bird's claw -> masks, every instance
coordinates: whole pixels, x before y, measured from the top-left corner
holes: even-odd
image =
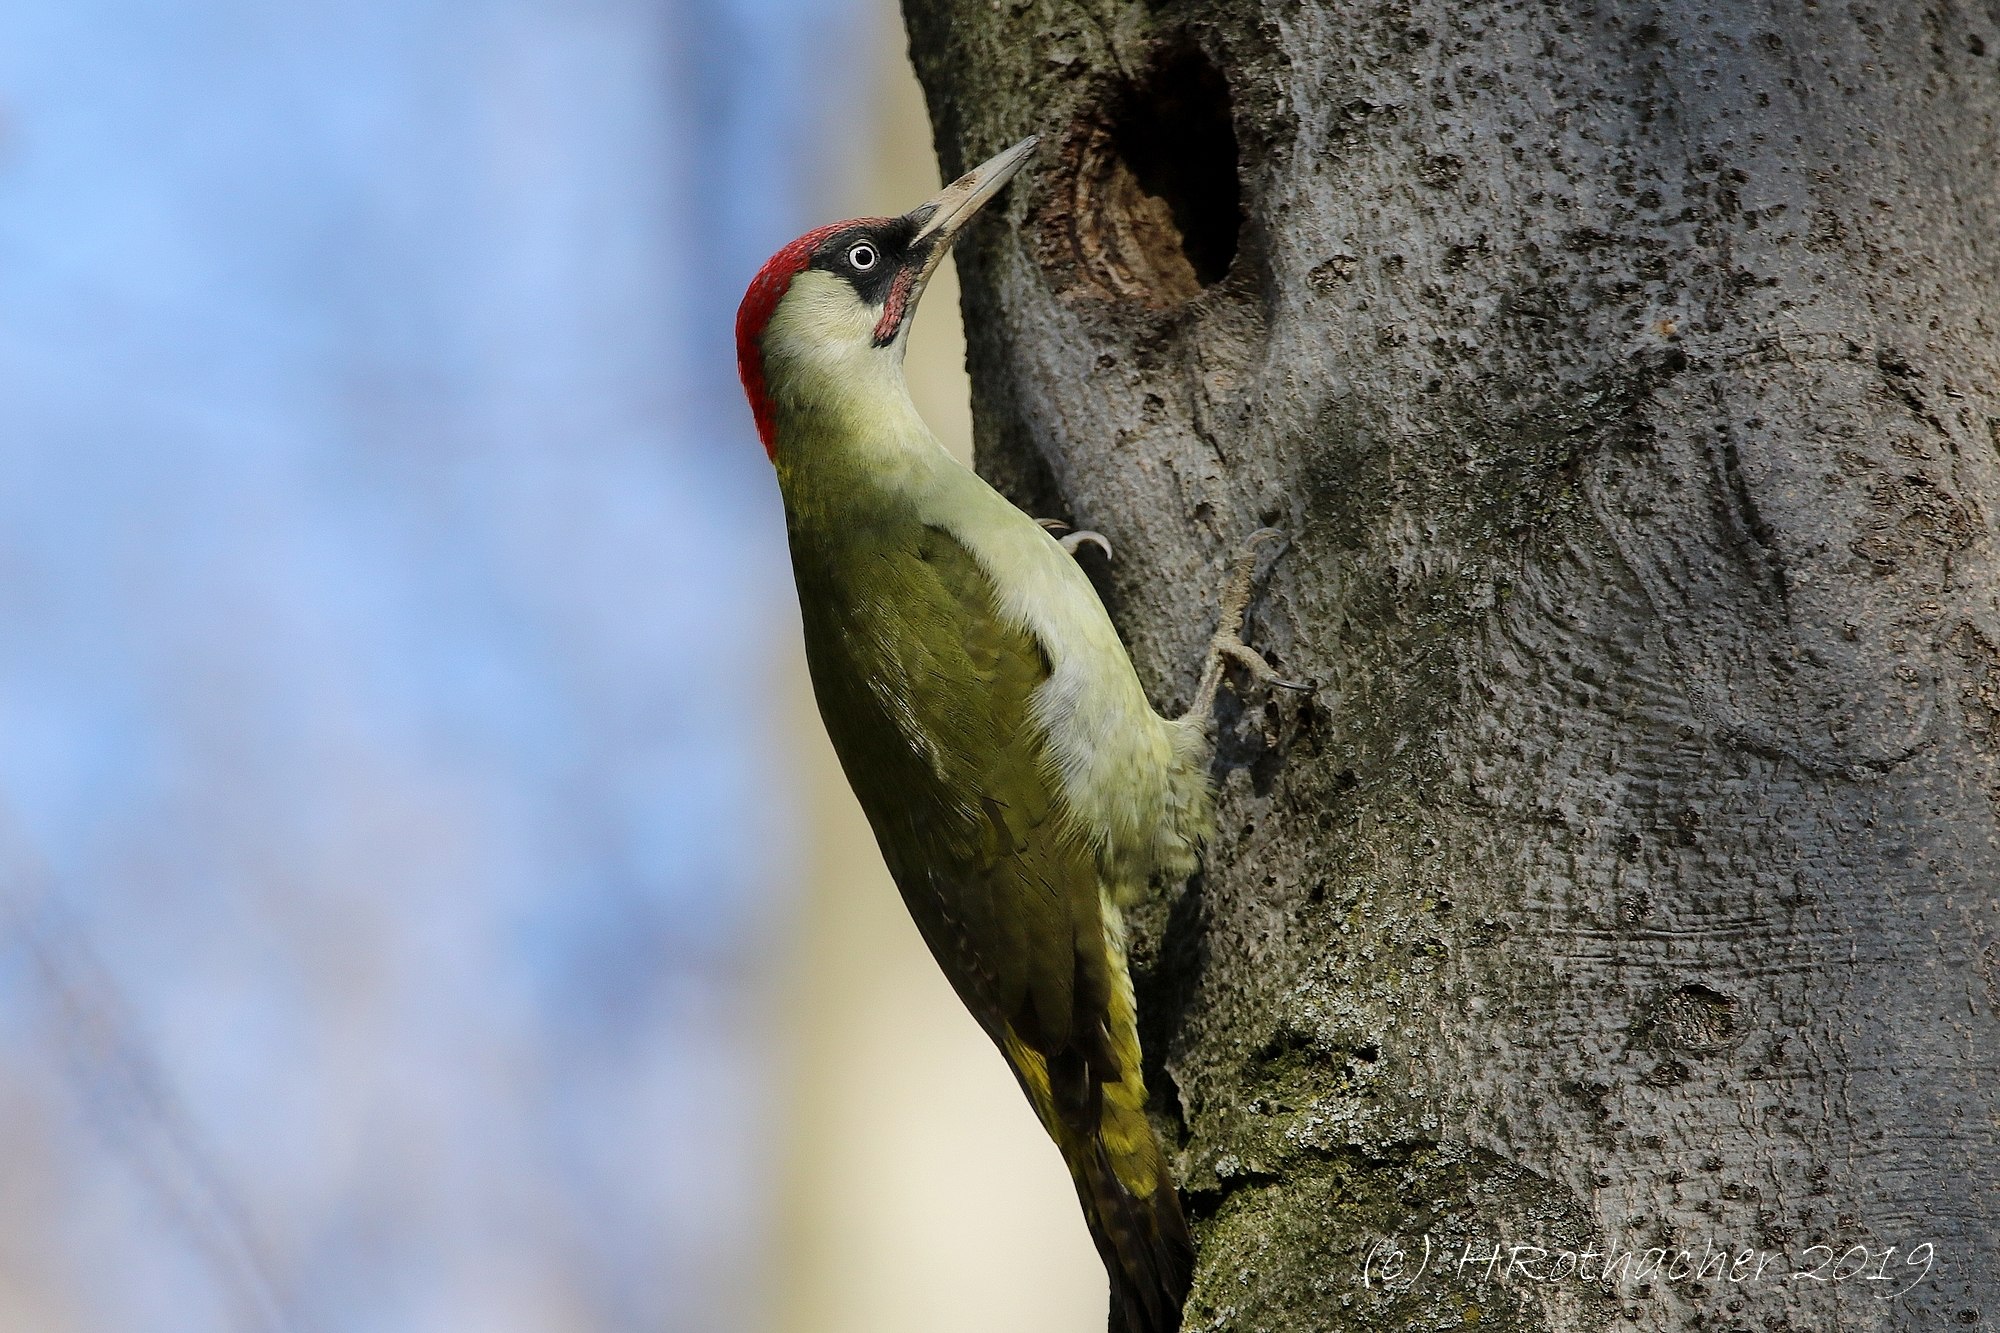
[[[1269,687],[1298,692],[1312,692],[1313,685],[1280,676],[1262,655],[1233,634],[1226,639],[1219,635],[1212,642],[1213,649],[1245,669],[1259,682]]]
[[[1241,634],[1255,585],[1259,546],[1271,540],[1285,541],[1285,534],[1274,528],[1263,528],[1251,534],[1237,554],[1221,602],[1216,632],[1211,638],[1208,658],[1192,712],[1205,719],[1212,714],[1216,694],[1220,687],[1226,665],[1233,662],[1265,686],[1299,692],[1312,692],[1311,684],[1292,680],[1279,676],[1264,657],[1242,639]]]
[[[1091,530],[1077,530],[1059,539],[1059,543],[1073,558],[1084,544],[1094,544],[1100,549],[1106,560],[1114,559],[1111,544],[1102,534]]]
[[[1065,532],[1069,534],[1058,538],[1058,543],[1070,556],[1075,557],[1082,546],[1092,544],[1097,546],[1107,560],[1114,558],[1112,546],[1106,537],[1099,533],[1091,530],[1070,531],[1070,525],[1058,519],[1043,518],[1035,521],[1051,533]]]

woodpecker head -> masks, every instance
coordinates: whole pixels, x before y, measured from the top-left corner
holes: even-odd
[[[901,362],[911,319],[926,284],[966,222],[1018,171],[1039,141],[1033,135],[972,170],[930,200],[900,217],[859,219],[817,228],[778,251],[755,276],[739,308],[736,325],[739,372],[767,453],[775,454],[779,405],[835,404],[857,393],[900,390]]]

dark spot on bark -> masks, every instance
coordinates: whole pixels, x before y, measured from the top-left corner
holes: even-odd
[[[1963,504],[1925,476],[1907,475],[1882,481],[1870,489],[1870,501],[1875,512],[1863,523],[1864,535],[1851,543],[1851,550],[1880,572],[1893,572],[1906,561],[1923,558],[1929,564],[1971,546],[1978,526]]]
[[[1613,1090],[1610,1084],[1594,1079],[1566,1079],[1558,1082],[1557,1089],[1584,1108],[1595,1121],[1607,1121],[1611,1113],[1605,1103]]]
[[[1425,152],[1421,160],[1416,175],[1423,184],[1436,188],[1446,188],[1457,183],[1463,175],[1463,160],[1455,154]]]
[[[1455,271],[1463,268],[1476,257],[1485,256],[1489,253],[1489,245],[1487,237],[1482,234],[1470,243],[1453,243],[1446,248],[1443,266],[1448,271]]]
[[[1809,249],[1822,250],[1834,248],[1846,239],[1847,229],[1839,214],[1829,208],[1821,207],[1814,210],[1805,242]]]
[[[1784,1224],[1777,1214],[1769,1212],[1761,1212],[1758,1219],[1756,1236],[1760,1244],[1769,1249],[1781,1250],[1790,1244],[1797,1234],[1795,1229]]]
[[[1356,270],[1358,262],[1356,256],[1344,253],[1335,255],[1315,267],[1308,276],[1308,283],[1316,291],[1324,293],[1334,290],[1337,284],[1351,280]]]
[[[1886,348],[1878,354],[1877,365],[1882,374],[1884,388],[1888,395],[1904,405],[1913,416],[1941,435],[1949,437],[1950,432],[1925,401],[1918,386],[1924,375],[1899,353]]]
[[[1334,1051],[1325,1044],[1318,1033],[1309,1025],[1285,1022],[1268,1036],[1251,1055],[1252,1064],[1266,1068],[1289,1067],[1299,1063],[1315,1066],[1331,1064]]]
[[[1617,238],[1605,231],[1590,226],[1567,230],[1562,237],[1563,248],[1576,253],[1586,253],[1610,247],[1617,243]]]
[[[1734,536],[1736,545],[1761,583],[1768,585],[1780,606],[1788,606],[1790,596],[1787,568],[1776,533],[1764,516],[1744,471],[1741,451],[1735,442],[1724,442],[1718,456],[1724,491],[1721,519],[1726,530]],[[1756,430],[1762,423],[1754,419],[1745,423],[1749,429]]]
[[[1689,983],[1670,993],[1661,1004],[1656,1017],[1657,1030],[1664,1041],[1673,1048],[1693,1055],[1705,1055],[1726,1049],[1737,1042],[1740,1031],[1740,1004],[1736,999],[1700,983]]]
[[[1336,107],[1327,122],[1327,137],[1337,143],[1352,143],[1359,140],[1368,127],[1378,125],[1383,126],[1395,124],[1400,116],[1400,107],[1391,103],[1380,103],[1364,98],[1356,97]]]

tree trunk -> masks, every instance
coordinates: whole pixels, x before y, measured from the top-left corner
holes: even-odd
[[[1187,700],[1229,555],[1260,524],[1290,533],[1247,636],[1315,690],[1226,712],[1218,767],[1222,821],[1203,876],[1137,914],[1134,951],[1155,1104],[1175,1142],[1202,1253],[1188,1329],[1503,1328],[1944,1329],[2000,1320],[2000,599],[2000,7],[1990,4],[1186,3],[906,0],[912,46],[949,176],[1028,132],[1046,135],[1039,162],[961,250],[981,470],[1028,509],[1106,532],[1118,554],[1093,569],[1157,705]]]

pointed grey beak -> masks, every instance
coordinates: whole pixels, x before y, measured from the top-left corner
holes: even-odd
[[[963,226],[1020,170],[1038,143],[1039,136],[1031,136],[985,162],[904,216],[915,228],[872,338],[876,347],[900,346],[899,340],[928,283]]]
[[[938,265],[962,228],[1025,164],[1040,140],[1033,134],[970,171],[907,216],[919,223],[913,244],[929,246],[916,282],[918,292]]]

